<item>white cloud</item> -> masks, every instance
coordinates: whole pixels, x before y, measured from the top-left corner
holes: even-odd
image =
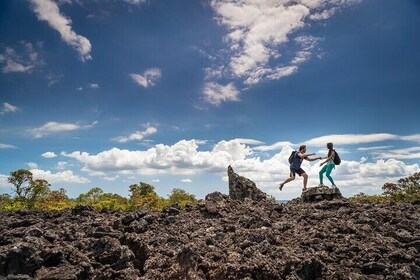
[[[92,83],[88,84],[90,88],[97,89],[101,87],[97,84],[95,83]]]
[[[161,70],[158,68],[151,68],[144,71],[142,75],[133,73],[128,75],[130,75],[130,76],[137,84],[146,88],[150,86],[154,86],[157,80],[159,80],[161,76]]]
[[[67,123],[52,122],[48,122],[42,126],[37,128],[32,129],[28,130],[33,134],[35,138],[40,138],[46,135],[52,134],[53,133],[57,133],[69,131],[77,130],[81,128],[79,125]]]
[[[401,140],[409,141],[412,141],[420,143],[420,134],[415,134],[413,135],[403,136],[402,135]]]
[[[68,18],[61,14],[58,5],[54,1],[50,0],[30,0],[33,5],[34,12],[35,12],[39,20],[47,21],[50,27],[54,29],[60,33],[61,37],[64,41],[78,52],[81,60],[84,61],[91,59],[91,45],[89,40],[85,37],[77,34],[72,28],[72,23],[70,18]]]
[[[255,145],[261,145],[265,143],[263,142],[258,140],[252,139],[238,138],[234,138],[236,139],[232,139],[238,141],[242,144]]]
[[[53,158],[58,156],[53,152],[46,152],[41,155],[41,156],[45,158]]]
[[[375,158],[380,159],[390,159],[388,158],[395,159],[420,159],[420,147],[409,147],[411,148],[400,149],[396,149],[378,152],[374,152]]]
[[[77,130],[82,129],[88,129],[92,127],[97,124],[97,121],[96,121],[89,125],[81,126],[77,124],[65,123],[53,122],[49,122],[40,127],[27,130],[36,138],[39,138],[55,133],[65,132]]]
[[[8,183],[8,176],[1,174],[0,175],[0,189],[3,188],[11,187],[11,184]]]
[[[277,142],[271,145],[264,145],[255,147],[254,150],[265,152],[266,151],[280,150],[285,147],[287,147],[296,146],[296,145],[288,141],[279,141],[281,142]]]
[[[373,147],[361,147],[357,148],[357,150],[362,151],[367,151],[380,150],[392,148],[394,146],[375,146]]]
[[[318,20],[324,20],[329,18],[335,14],[337,10],[336,8],[332,8],[330,9],[324,10],[320,12],[310,15],[309,19],[317,21]]]
[[[147,0],[125,0],[123,1],[133,5],[137,5],[142,4],[147,2]]]
[[[109,181],[114,181],[119,178],[121,177],[118,175],[114,176],[107,176],[103,177],[104,180]]]
[[[59,183],[78,183],[83,184],[88,183],[91,181],[89,179],[78,175],[73,174],[73,171],[69,170],[53,173],[49,170],[31,169],[30,171],[32,172],[34,179],[43,179],[47,180],[50,184]]]
[[[0,143],[0,149],[14,149],[17,147],[13,145]]]
[[[152,179],[152,182],[160,182],[160,179]]]
[[[61,170],[62,170],[66,169],[69,165],[69,163],[64,161],[59,161],[56,166],[56,169]]]
[[[217,106],[221,104],[222,102],[235,101],[239,101],[239,91],[238,91],[233,83],[230,83],[225,86],[212,82],[208,82],[210,83],[206,83],[204,89],[203,93],[204,97],[204,100],[209,103]]]
[[[2,107],[0,111],[0,115],[1,114],[11,113],[19,111],[19,108],[18,107],[13,105],[6,102],[4,102]]]
[[[126,137],[122,136],[111,139],[115,141],[116,141],[120,143],[125,143],[131,141],[137,141],[142,140],[146,137],[155,134],[157,131],[158,130],[154,127],[150,126],[145,128],[147,129],[143,131],[137,131],[133,133]]]
[[[25,163],[27,164],[29,168],[33,169],[37,169],[38,168],[38,164],[34,162],[27,162],[29,163]]]
[[[35,66],[43,64],[43,61],[38,58],[38,54],[35,49],[31,42],[21,41],[19,47],[24,49],[18,54],[14,48],[7,47],[4,54],[0,54],[0,63],[5,63],[5,65],[2,69],[2,73],[22,72],[21,73],[27,72],[31,72],[35,67]],[[43,45],[36,44],[39,49]]]
[[[323,146],[327,144],[325,143],[331,142],[335,145],[357,144],[366,143],[377,142],[389,140],[397,140],[401,138],[397,135],[386,133],[377,133],[375,134],[347,134],[331,135],[323,136],[311,139],[305,142],[306,145],[319,146]]]
[[[221,71],[217,71],[226,59],[229,61],[229,70],[235,77],[243,79],[246,85],[256,84],[265,79],[278,79],[292,74],[299,70],[297,66],[309,60],[315,50],[319,38],[311,36],[305,36],[295,37],[296,31],[301,30],[309,25],[311,21],[329,18],[342,7],[359,2],[355,0],[299,0],[295,1],[251,0],[211,0],[211,6],[215,12],[218,23],[227,28],[228,32],[225,37],[228,47],[228,57],[223,57],[223,62],[206,70],[207,73],[221,75]],[[285,49],[296,49],[296,55],[291,60],[281,53],[280,48]],[[305,45],[300,41],[303,37],[305,41]]]
[[[180,182],[185,183],[192,183],[192,180],[187,178],[185,179],[181,179]]]
[[[170,146],[159,144],[146,150],[137,150],[133,151],[114,148],[95,154],[77,151],[70,153],[62,153],[63,156],[75,159],[85,166],[83,170],[90,173],[107,174],[111,172],[124,172],[128,174],[132,172],[142,175],[172,174],[177,175],[216,174],[226,179],[226,169],[228,165],[232,165],[236,172],[253,180],[262,190],[272,194],[279,195],[277,184],[289,177],[289,167],[288,158],[293,148],[285,146],[277,153],[266,159],[261,159],[253,153],[251,148],[237,140],[221,141],[208,150],[198,150],[198,145],[195,140],[182,140]],[[386,182],[394,182],[400,178],[420,171],[419,164],[407,164],[396,159],[380,160],[369,162],[365,160],[355,161],[350,161],[343,158],[341,165],[336,167],[332,175],[337,184],[345,195],[350,196],[362,191],[366,193],[381,193],[381,187]],[[318,185],[319,162],[311,163],[305,161],[301,167],[310,175],[309,186]],[[299,195],[303,181],[299,178],[286,186],[282,194],[291,197]]]

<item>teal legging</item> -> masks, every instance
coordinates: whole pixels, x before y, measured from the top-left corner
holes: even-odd
[[[335,184],[331,176],[330,175],[332,170],[334,169],[335,165],[333,164],[327,164],[320,170],[319,175],[320,182],[322,185],[323,181],[323,173],[326,173],[326,176],[332,184],[332,185],[336,185]]]

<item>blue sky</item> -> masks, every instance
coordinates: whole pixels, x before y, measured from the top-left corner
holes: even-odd
[[[308,151],[324,157],[327,141],[334,143],[344,162],[333,171],[333,177],[346,196],[362,192],[371,194],[380,193],[383,184],[419,171],[420,145],[419,121],[420,7],[419,1],[362,1],[356,0],[322,1],[220,0],[206,1],[78,0],[20,0],[0,2],[0,193],[10,193],[7,177],[10,172],[22,168],[30,169],[37,177],[47,179],[55,190],[63,186],[72,198],[97,186],[108,192],[128,195],[128,185],[142,181],[153,184],[160,195],[165,196],[175,187],[180,187],[200,198],[213,191],[228,192],[226,169],[230,163],[238,173],[255,181],[260,188],[278,199],[289,199],[300,195],[302,183],[300,178],[289,184],[280,193],[276,186],[288,176],[287,156],[302,143],[308,144]],[[302,166],[310,176],[309,186],[318,185],[319,163],[306,163]]]

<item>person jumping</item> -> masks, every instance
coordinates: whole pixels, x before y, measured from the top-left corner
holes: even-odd
[[[313,161],[318,160],[323,158],[321,157],[311,159],[309,156],[313,156],[316,153],[306,154],[306,145],[302,145],[298,148],[300,149],[294,155],[292,163],[290,165],[290,177],[284,181],[285,182],[279,184],[279,188],[281,192],[283,187],[286,183],[287,183],[294,180],[296,172],[298,175],[303,177],[303,191],[306,191],[307,187],[308,176],[305,171],[301,168],[301,165],[304,159],[309,161]]]

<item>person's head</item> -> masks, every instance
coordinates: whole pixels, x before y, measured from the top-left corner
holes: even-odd
[[[327,143],[327,147],[330,151],[331,150],[333,149],[333,143],[329,142],[331,143]]]
[[[306,145],[302,145],[299,147],[299,151],[301,152],[305,152],[306,150]]]

